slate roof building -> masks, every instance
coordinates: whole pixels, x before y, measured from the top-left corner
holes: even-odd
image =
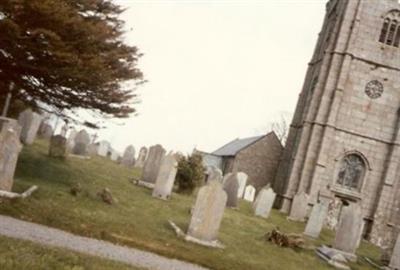
[[[211,153],[207,153],[196,150],[195,151],[203,156],[203,161],[205,166],[214,166],[220,169],[224,175],[231,172],[244,172],[249,176],[248,183],[256,187],[257,190],[268,184],[274,184],[271,182],[275,177],[276,170],[283,152],[283,146],[274,132],[271,132],[265,135],[240,139],[236,139],[230,142]]]

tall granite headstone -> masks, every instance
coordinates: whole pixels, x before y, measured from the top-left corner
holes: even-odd
[[[135,150],[134,146],[131,145],[127,147],[126,148],[122,157],[121,164],[127,167],[131,167],[134,166],[135,160]]]
[[[73,154],[80,155],[84,156],[88,154],[88,146],[90,143],[90,137],[86,130],[82,130],[80,131],[79,131],[74,140],[75,144],[73,150]]]
[[[64,137],[60,135],[55,135],[57,136],[52,136],[50,141],[49,154],[50,157],[63,158],[65,158],[67,154],[67,139]]]
[[[144,165],[147,157],[148,151],[146,147],[142,147],[139,152],[139,154],[134,166],[136,168],[143,168]]]
[[[22,148],[18,134],[19,130],[18,129],[14,129],[10,126],[6,127],[6,125],[1,129],[0,134],[0,190],[11,191],[13,184],[14,179],[14,175],[19,154]]]
[[[155,183],[158,175],[162,159],[165,155],[166,152],[164,148],[160,145],[156,145],[151,147],[150,147],[147,159],[145,162],[143,169],[142,176],[142,181],[150,183]]]
[[[227,202],[226,206],[235,208],[238,204],[238,197],[237,197],[239,186],[239,182],[237,173],[229,173],[229,174],[225,176],[223,183],[223,188],[225,191],[227,195]]]
[[[349,254],[355,254],[356,250],[360,243],[360,239],[361,233],[363,226],[363,221],[362,210],[360,205],[355,203],[351,203],[348,207],[343,207],[337,228],[333,247],[336,249]]]
[[[174,155],[169,153],[168,155],[164,156],[162,160],[158,175],[155,184],[152,195],[154,197],[160,198],[165,200],[169,198],[172,192],[177,172],[177,168],[178,164]]]
[[[24,111],[19,115],[18,122],[22,129],[21,130],[20,138],[23,143],[29,145],[33,143],[36,138],[41,122],[42,118],[39,114],[34,112],[30,109],[28,109]]]
[[[188,231],[188,235],[202,241],[211,242],[216,241],[217,239],[219,228],[222,220],[227,199],[227,196],[220,181],[215,180],[202,187],[199,190],[193,212]]]
[[[395,244],[392,254],[389,265],[390,269],[400,269],[400,233]]]
[[[306,235],[314,238],[318,238],[325,222],[326,217],[327,217],[329,205],[329,201],[320,201],[313,206],[310,217],[309,217],[304,233]]]
[[[276,193],[274,192],[272,188],[268,187],[269,188],[264,188],[260,190],[253,205],[254,213],[256,216],[260,216],[266,218],[268,218],[270,214],[272,208],[276,197]]]
[[[308,210],[309,195],[307,194],[303,191],[300,191],[302,192],[296,194],[293,199],[292,205],[289,217],[287,217],[291,220],[304,222],[307,216]]]
[[[251,185],[247,185],[244,192],[244,200],[251,202],[253,202],[255,197],[256,191],[256,189]]]
[[[246,173],[242,172],[238,172],[237,175],[239,183],[239,187],[237,196],[239,197],[237,198],[243,198],[245,188],[247,183],[248,175]]]

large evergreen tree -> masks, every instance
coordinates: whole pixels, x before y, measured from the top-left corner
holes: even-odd
[[[87,109],[101,113],[105,116],[118,117],[125,117],[134,111],[132,99],[136,96],[132,91],[138,83],[142,82],[142,73],[137,67],[137,61],[140,56],[137,48],[126,44],[122,39],[124,22],[119,19],[119,15],[123,12],[122,8],[110,0],[0,0],[0,95],[4,99],[11,87],[13,98],[33,107],[44,106],[58,112],[66,112],[79,108]],[[135,82],[130,84],[123,83],[128,81]],[[125,86],[130,85],[131,89]]]

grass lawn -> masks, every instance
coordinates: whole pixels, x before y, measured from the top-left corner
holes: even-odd
[[[286,217],[277,211],[273,211],[271,217],[267,220],[253,216],[250,203],[241,202],[239,210],[226,209],[220,231],[219,238],[226,248],[222,250],[217,250],[194,245],[177,238],[167,222],[170,218],[182,228],[186,230],[190,219],[189,211],[196,197],[173,194],[172,200],[165,202],[151,197],[151,191],[130,184],[129,177],[138,177],[140,172],[125,168],[108,160],[100,158],[85,160],[70,158],[64,161],[48,158],[47,153],[47,143],[38,140],[33,146],[25,147],[20,156],[14,187],[15,191],[21,192],[33,185],[38,185],[40,189],[27,199],[0,204],[0,213],[73,232],[77,234],[106,240],[154,252],[166,256],[193,262],[217,270],[255,270],[276,269],[293,270],[306,269],[320,270],[332,268],[317,258],[312,250],[296,250],[280,248],[263,240],[264,234],[277,226],[284,232],[301,233],[305,224],[286,221]],[[106,205],[95,194],[105,187],[109,188],[118,202],[113,205]],[[358,253],[376,260],[379,256],[379,249],[367,243],[363,243]],[[332,242],[333,233],[325,229],[318,241],[310,241],[308,245],[328,244]],[[84,190],[77,198],[70,194],[70,188],[78,181]],[[372,269],[361,258],[358,264],[351,265],[353,269],[360,270]]]
[[[22,269],[37,270],[53,269],[76,270],[110,270],[114,269],[129,270],[139,270],[139,268],[131,267],[118,263],[89,256],[63,249],[46,247],[26,241],[18,240],[0,236],[0,269],[5,270],[18,270]]]

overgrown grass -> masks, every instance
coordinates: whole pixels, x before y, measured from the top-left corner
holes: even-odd
[[[18,240],[0,236],[0,269],[5,270],[23,270],[21,269],[32,270],[58,269],[69,270],[110,270],[114,269],[129,270],[139,270],[139,268],[131,267],[111,261],[105,260],[95,257],[89,256],[63,249],[46,247],[26,241]]]
[[[209,249],[189,243],[177,238],[167,222],[170,219],[177,223],[180,227],[186,229],[190,218],[190,210],[195,198],[176,194],[168,201],[162,201],[151,197],[151,191],[131,184],[129,178],[139,176],[140,172],[116,164],[106,159],[96,158],[89,160],[81,160],[72,157],[65,161],[52,159],[47,156],[47,145],[43,142],[37,142],[33,146],[25,147],[20,157],[14,188],[19,192],[34,184],[40,186],[39,190],[26,200],[0,204],[0,213],[51,226],[82,235],[106,240],[155,252],[162,255],[192,262],[217,270],[245,270],[283,269],[288,270],[311,269],[333,269],[317,258],[312,250],[295,250],[278,247],[264,240],[265,233],[278,226],[283,232],[302,233],[305,224],[287,221],[285,216],[274,210],[268,220],[253,216],[250,203],[241,202],[239,210],[226,209],[218,239],[227,247],[222,250]],[[103,203],[95,194],[107,186],[118,201],[114,206]],[[367,255],[376,260],[379,256],[379,249],[364,242],[359,250],[361,255]],[[332,243],[333,233],[325,229],[318,241],[308,241],[308,246]],[[70,187],[78,182],[82,185],[83,191],[77,198],[70,194]],[[371,269],[361,259],[358,264],[353,265],[353,269],[362,270]]]

